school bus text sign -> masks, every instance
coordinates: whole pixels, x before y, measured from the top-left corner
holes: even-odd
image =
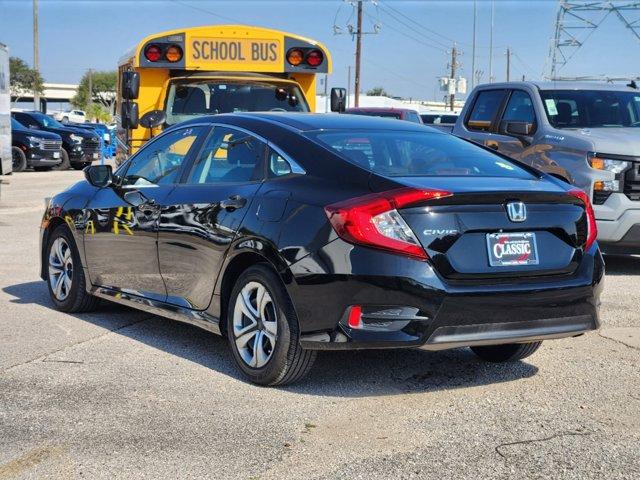
[[[281,39],[248,39],[226,38],[196,37],[190,39],[189,46],[190,61],[194,64],[203,65],[251,65],[270,66],[276,71],[281,70],[283,65]]]

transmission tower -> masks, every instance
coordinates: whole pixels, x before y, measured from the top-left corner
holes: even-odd
[[[571,59],[607,17],[613,14],[621,23],[627,29],[640,41],[640,17],[633,20],[629,17],[640,12],[640,1],[580,1],[560,0],[555,25],[555,33],[551,43],[549,55],[549,78],[554,79],[558,78],[558,73]]]

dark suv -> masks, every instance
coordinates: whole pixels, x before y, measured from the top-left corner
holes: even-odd
[[[37,130],[28,129],[12,117],[11,122],[12,146],[12,168],[14,172],[19,172],[24,170],[29,167],[33,167],[36,170],[47,170],[57,166],[61,163],[62,138],[58,134]]]
[[[58,134],[62,139],[62,148],[61,155],[62,159],[59,169],[65,169],[71,167],[79,170],[92,163],[91,162],[100,158],[100,139],[96,133],[83,129],[66,126],[52,118],[40,112],[30,111],[28,112],[11,112],[12,117],[29,129],[35,129]]]

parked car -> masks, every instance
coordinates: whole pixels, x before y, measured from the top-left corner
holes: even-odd
[[[451,133],[456,122],[460,114],[453,112],[426,112],[424,113],[420,113],[420,117],[423,123],[432,127],[446,132]]]
[[[106,125],[101,123],[84,123],[82,124],[69,124],[72,126],[86,129],[95,131],[100,138],[101,142],[101,155],[105,158],[109,158],[115,155],[115,145],[111,143],[112,137],[112,129]]]
[[[279,385],[298,380],[309,371],[318,350],[417,347],[433,350],[470,346],[479,357],[492,362],[519,360],[534,353],[545,339],[576,336],[599,327],[598,310],[604,272],[592,209],[587,194],[541,172],[453,136],[413,123],[352,115],[272,113],[244,113],[202,117],[171,127],[145,145],[112,174],[110,165],[94,165],[85,170],[86,179],[52,198],[42,220],[41,241],[42,274],[55,307],[66,312],[90,311],[102,298],[180,320],[226,336],[238,369],[256,384]]]
[[[42,113],[33,111],[12,111],[10,115],[27,128],[40,130],[55,133],[61,136],[63,148],[61,152],[62,160],[59,167],[61,169],[66,169],[70,167],[79,170],[91,164],[92,161],[100,159],[100,139],[96,133],[79,128],[63,125],[52,118]]]
[[[61,161],[62,140],[60,135],[44,131],[28,129],[11,117],[12,159],[12,163],[13,171],[18,172],[23,171],[27,168],[32,167],[36,170],[48,170],[59,165]]]
[[[599,243],[605,253],[640,253],[640,90],[627,86],[572,82],[511,82],[478,86],[471,94],[453,131],[455,135],[477,142],[574,184],[588,193],[593,202],[599,230]]]
[[[417,111],[410,109],[379,107],[361,107],[357,108],[353,108],[346,108],[345,113],[349,114],[371,116],[390,118],[409,121],[415,123],[423,123]]]
[[[54,112],[52,116],[56,120],[64,124],[69,123],[83,123],[87,121],[86,114],[83,110],[68,110],[66,111],[62,111]]]

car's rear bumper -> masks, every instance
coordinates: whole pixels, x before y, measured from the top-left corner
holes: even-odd
[[[453,286],[444,282],[426,263],[395,257],[396,268],[407,273],[412,261],[421,272],[408,277],[380,277],[356,274],[349,276],[316,276],[306,289],[307,278],[298,278],[297,285],[288,287],[300,321],[302,346],[307,349],[334,350],[416,347],[435,350],[468,346],[526,342],[574,336],[599,328],[600,293],[603,287],[604,261],[595,245],[583,259],[578,270],[572,275],[549,279],[532,279],[516,278],[509,282],[491,282]],[[353,305],[360,306],[362,323],[356,328],[351,328],[348,319]],[[366,269],[385,270],[384,259],[374,252]],[[361,268],[354,260],[350,266],[356,270]]]

